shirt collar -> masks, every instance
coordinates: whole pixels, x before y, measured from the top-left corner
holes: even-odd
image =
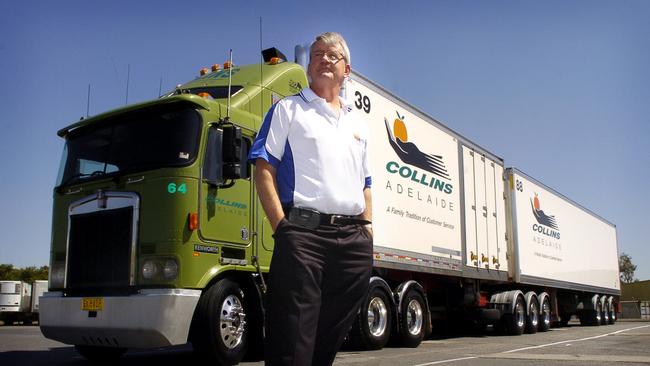
[[[324,99],[318,96],[311,88],[307,87],[302,90],[301,93],[305,100],[309,103],[319,99],[324,101]],[[341,106],[341,110],[346,112],[350,112],[352,109],[351,104],[346,101],[345,99],[340,96],[339,95],[339,99]]]

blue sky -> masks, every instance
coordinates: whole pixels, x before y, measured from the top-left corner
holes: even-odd
[[[619,250],[631,254],[639,279],[650,279],[650,252],[647,247],[650,168],[650,86],[650,1],[597,1],[473,1],[451,0],[447,1],[332,1],[310,6],[309,2],[275,1],[218,2],[204,1],[115,1],[96,3],[85,1],[9,1],[0,3],[0,83],[2,87],[0,129],[0,262],[22,266],[47,264],[49,259],[52,189],[56,178],[63,142],[55,132],[86,114],[88,85],[91,84],[90,115],[126,104],[127,70],[130,64],[129,104],[157,97],[161,79],[163,91],[196,77],[200,68],[225,61],[231,47],[238,65],[259,61],[259,16],[263,18],[263,47],[276,46],[292,58],[294,45],[308,43],[316,33],[331,30],[343,33],[351,47],[353,68],[504,159],[507,165],[517,167],[617,225]]]

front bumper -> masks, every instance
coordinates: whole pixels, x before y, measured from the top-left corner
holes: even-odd
[[[116,297],[104,297],[104,308],[94,314],[88,311],[81,310],[82,297],[65,297],[59,292],[47,292],[40,299],[40,327],[44,336],[67,344],[135,348],[149,348],[183,344],[188,341],[188,335],[193,314],[201,294],[201,290],[173,289],[147,289],[140,291],[137,295]]]

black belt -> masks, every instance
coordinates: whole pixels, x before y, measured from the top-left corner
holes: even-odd
[[[351,225],[362,225],[371,224],[371,221],[359,218],[355,216],[332,214],[324,214],[315,210],[295,207],[290,208],[285,208],[284,210],[287,220],[298,225],[310,228],[315,228],[321,225],[332,225],[336,226]]]

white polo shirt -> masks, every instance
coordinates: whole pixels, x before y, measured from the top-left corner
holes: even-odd
[[[295,207],[310,208],[326,214],[357,215],[363,212],[365,208],[363,189],[371,185],[368,158],[367,128],[349,105],[341,98],[341,110],[338,116],[324,99],[315,94],[310,88],[306,88],[299,94],[282,99],[269,110],[249,154],[249,160],[253,163],[259,158],[264,159],[276,168],[276,176],[280,200],[283,207]]]

